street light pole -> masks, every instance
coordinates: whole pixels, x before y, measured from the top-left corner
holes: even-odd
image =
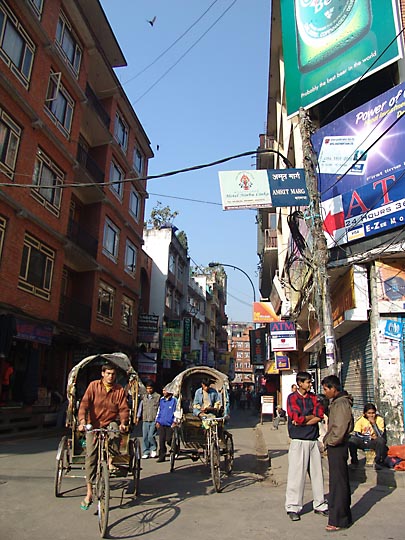
[[[254,285],[249,275],[242,269],[236,266],[229,264],[225,264],[221,262],[211,262],[207,265],[211,268],[214,268],[219,266],[230,267],[241,272],[246,276],[250,283],[252,287],[253,293],[254,302],[256,302],[256,293]]]

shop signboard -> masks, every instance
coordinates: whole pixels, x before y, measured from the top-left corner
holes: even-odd
[[[285,74],[287,105],[287,113],[290,117],[297,113],[300,107],[310,107],[352,85],[361,78],[367,77],[403,57],[400,27],[398,20],[396,0],[281,0],[281,14],[284,64],[289,67]]]
[[[181,361],[183,340],[183,329],[180,321],[174,320],[172,321],[168,321],[166,326],[163,331],[162,344],[162,349],[161,356],[162,360]]]
[[[138,342],[143,342],[150,343],[159,341],[159,316],[155,315],[145,314],[140,314],[138,318],[138,332],[137,336]]]
[[[246,171],[229,171],[219,172],[219,178],[223,209],[228,210],[246,209],[250,208],[255,209],[259,208],[276,207],[308,206],[309,200],[305,179],[304,169],[277,169]]]
[[[249,330],[250,350],[250,361],[252,365],[258,365],[263,364],[266,360],[267,356],[266,343],[266,328],[259,328],[257,329]]]
[[[263,324],[280,320],[276,313],[271,302],[267,301],[262,301],[260,302],[254,302],[253,307],[253,322]]]
[[[294,321],[281,321],[277,322],[270,322],[270,329],[271,351],[292,351],[297,350],[296,328]]]

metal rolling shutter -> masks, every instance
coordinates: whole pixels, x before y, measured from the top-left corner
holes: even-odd
[[[369,324],[367,323],[356,328],[356,329],[342,337],[339,341],[342,362],[341,379],[345,390],[352,395],[354,400],[353,407],[353,413],[356,418],[362,414],[365,402],[374,402],[373,370],[371,341]]]

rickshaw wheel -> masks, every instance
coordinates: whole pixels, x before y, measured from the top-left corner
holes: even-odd
[[[67,436],[63,436],[59,444],[57,454],[55,475],[54,482],[54,490],[56,498],[61,496],[61,488],[63,477],[67,470],[69,465],[68,460],[68,443]]]
[[[211,475],[214,487],[216,492],[219,492],[221,487],[221,483],[220,460],[220,452],[218,444],[214,441],[211,446],[210,453],[210,457]]]
[[[224,433],[225,451],[225,471],[227,475],[231,474],[233,468],[234,460],[234,449],[233,438],[231,434],[227,432]]]
[[[99,469],[97,477],[97,490],[98,512],[98,520],[99,526],[100,536],[104,538],[107,530],[109,513],[110,486],[109,483],[109,474],[108,467],[106,462],[99,463]]]
[[[173,433],[170,451],[170,472],[173,472],[176,458],[178,456],[180,452],[179,431],[177,427],[175,427],[173,431]]]
[[[129,442],[130,466],[130,472],[133,476],[134,486],[133,492],[134,496],[138,496],[139,494],[140,477],[141,465],[141,452],[140,441],[136,438],[131,438]]]

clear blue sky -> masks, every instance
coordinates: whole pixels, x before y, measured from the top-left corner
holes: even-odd
[[[270,14],[270,0],[122,0],[100,0],[129,66],[117,70],[117,74],[150,140],[155,156],[149,163],[149,174],[153,175],[206,163],[258,148],[259,134],[265,131],[267,99]],[[205,266],[211,261],[218,261],[240,267],[252,278],[258,298],[256,210],[222,211],[218,174],[219,170],[249,170],[255,167],[255,157],[244,157],[218,166],[148,182],[149,199],[147,203],[145,220],[158,200],[180,213],[173,223],[187,234],[190,256],[195,263]],[[228,303],[226,309],[229,321],[251,321],[253,293],[249,280],[240,272],[226,267],[228,278]],[[191,30],[145,72],[140,73],[192,26]],[[153,28],[147,21],[156,17]],[[194,202],[183,200],[179,197],[202,201]],[[199,22],[193,25],[207,11]]]

